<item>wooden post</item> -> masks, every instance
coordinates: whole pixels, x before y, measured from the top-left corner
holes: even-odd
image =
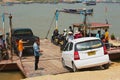
[[[9,17],[9,21],[10,29],[10,49],[11,59],[13,62],[13,58],[12,47],[12,15],[10,13]]]
[[[88,9],[83,9],[84,13],[83,16],[84,14],[84,22],[83,20],[84,28],[84,38],[86,36],[88,25],[86,21],[88,15],[92,15],[93,13],[93,9],[90,9],[86,10]],[[89,33],[90,35],[88,36],[91,36],[90,31],[90,27],[89,29]]]
[[[84,27],[84,38],[86,35],[86,26],[87,28],[86,19],[87,15],[86,10],[85,8],[84,13],[84,23],[83,21]]]

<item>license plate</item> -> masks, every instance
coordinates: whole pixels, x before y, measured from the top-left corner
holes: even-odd
[[[89,53],[88,51],[88,56],[91,56],[96,54],[96,52],[94,51],[90,51]]]

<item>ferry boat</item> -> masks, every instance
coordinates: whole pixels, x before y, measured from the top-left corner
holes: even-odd
[[[58,10],[55,12],[57,13],[57,11],[60,12],[69,13],[79,14],[77,13],[84,15],[84,17],[83,21],[84,19],[83,23],[73,23],[72,28],[73,26],[73,33],[75,29],[76,31],[75,27],[76,28],[80,29],[79,28],[82,30],[84,36],[95,36],[96,33],[92,33],[95,32],[92,30],[98,30],[96,31],[100,30],[102,33],[103,31],[101,30],[109,29],[109,28],[111,25],[110,23],[109,25],[107,21],[103,23],[97,22],[93,22],[89,23],[86,21],[86,17],[88,16],[92,16],[93,14],[93,9],[86,9],[82,8],[84,9],[68,9]],[[120,41],[117,41],[118,42],[116,47],[115,43],[116,45],[116,40],[115,39],[113,43],[113,40],[111,40],[109,41],[110,49],[109,47],[108,51],[111,61],[112,59],[116,59],[120,58]],[[56,26],[57,24],[57,19],[56,21]],[[59,15],[55,16],[57,17]],[[88,33],[88,35],[85,34]],[[91,35],[92,34],[94,35]]]
[[[87,1],[85,2],[86,6],[95,5],[96,5],[96,1]]]

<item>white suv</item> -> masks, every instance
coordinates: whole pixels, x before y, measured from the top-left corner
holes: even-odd
[[[63,51],[62,52],[62,62],[64,67],[66,66],[72,68],[74,72],[78,70],[78,69],[91,67],[100,66],[104,67],[104,69],[105,69],[109,68],[109,62],[110,62],[108,53],[107,52],[106,48],[100,39],[95,37],[82,37],[84,38],[75,39],[70,42],[67,43]]]

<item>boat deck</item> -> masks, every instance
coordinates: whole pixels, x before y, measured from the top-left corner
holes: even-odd
[[[45,40],[41,40],[41,50],[43,50],[42,55],[40,58],[39,65],[39,66],[38,70],[34,70],[34,56],[23,56],[22,60],[20,60],[18,56],[14,55],[13,57],[13,61],[9,60],[4,60],[0,62],[0,72],[3,69],[7,68],[11,69],[15,68],[13,69],[17,69],[15,65],[14,67],[13,65],[17,64],[18,68],[22,71],[26,78],[27,77],[31,77],[45,75],[53,74],[57,74],[69,72],[70,71],[64,68],[63,67],[61,61],[61,54],[59,46],[53,45],[49,40],[43,39]],[[109,55],[110,53],[110,58],[116,58],[112,56],[114,55],[112,54],[117,54],[117,58],[118,56],[120,59],[120,49],[115,48],[113,49],[108,50]],[[12,64],[12,67],[11,65],[8,64]],[[7,66],[8,65],[10,66]]]

